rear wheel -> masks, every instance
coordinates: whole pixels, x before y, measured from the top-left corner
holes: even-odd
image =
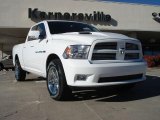
[[[20,64],[18,59],[17,61],[16,59],[15,64],[15,77],[17,81],[24,81],[26,77],[26,72],[22,69]]]
[[[71,94],[71,91],[68,86],[66,82],[66,80],[63,68],[60,60],[58,59],[54,59],[56,60],[53,60],[49,63],[47,71],[47,87],[51,97],[56,100],[65,100],[69,98]]]

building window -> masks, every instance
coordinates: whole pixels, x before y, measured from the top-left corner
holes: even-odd
[[[142,42],[143,51],[144,55],[160,55],[160,41],[158,40],[150,39],[152,40],[145,41],[147,40],[143,41]]]

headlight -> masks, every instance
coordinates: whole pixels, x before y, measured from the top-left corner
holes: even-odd
[[[63,54],[63,57],[66,59],[87,59],[90,47],[91,46],[85,45],[72,45],[68,46],[65,50]]]

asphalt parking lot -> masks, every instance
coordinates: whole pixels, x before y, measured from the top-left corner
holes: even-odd
[[[50,98],[48,93],[45,80],[42,78],[37,77],[39,76],[29,75],[27,76],[27,80],[22,82],[16,82],[13,71],[0,71],[0,120],[160,120],[160,69],[147,69],[147,80],[144,82],[139,84],[130,91],[120,91],[115,87],[108,87],[107,89],[99,91],[90,90],[86,91],[87,90],[77,91],[73,93],[74,97],[67,101],[59,102],[54,100]]]

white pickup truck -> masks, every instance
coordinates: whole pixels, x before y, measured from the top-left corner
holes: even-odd
[[[94,27],[85,23],[69,21],[57,21],[50,20],[40,22],[33,26],[31,28],[26,39],[25,43],[14,46],[13,51],[13,63],[15,67],[15,76],[17,81],[21,81],[25,80],[26,72],[33,73],[46,78],[48,90],[52,98],[56,100],[61,100],[67,97],[71,92],[71,87],[98,87],[114,85],[123,85],[121,84],[129,85],[137,83],[146,79],[145,75],[146,71],[146,63],[143,59],[141,44],[139,40],[128,37],[120,34],[101,32]]]

